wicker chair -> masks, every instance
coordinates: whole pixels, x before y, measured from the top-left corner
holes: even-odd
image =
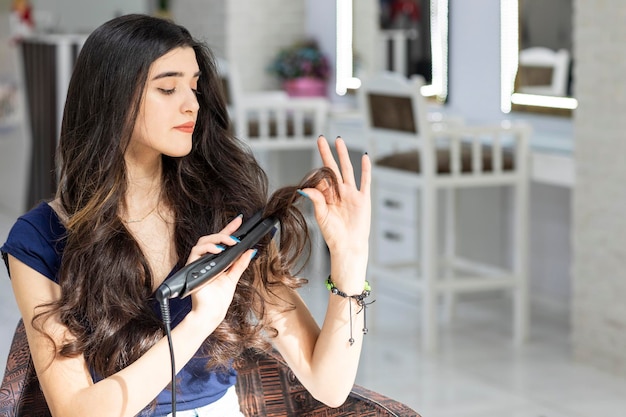
[[[238,393],[242,412],[248,417],[257,416],[290,416],[307,417],[338,416],[358,416],[362,417],[383,416],[420,417],[417,413],[405,405],[356,385],[344,404],[338,408],[330,408],[315,400],[297,380],[277,352],[265,355],[247,355],[244,364],[238,371],[239,375],[236,388]],[[4,376],[0,390],[0,417],[47,417],[51,415],[39,386],[31,358],[23,322],[19,321],[11,346]]]

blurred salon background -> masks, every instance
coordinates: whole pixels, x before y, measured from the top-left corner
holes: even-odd
[[[56,181],[54,158],[67,86],[74,61],[89,31],[115,16],[130,13],[161,15],[180,23],[212,48],[221,65],[237,135],[248,141],[268,171],[272,186],[297,182],[317,161],[313,147],[300,144],[319,134],[344,137],[357,164],[363,151],[378,155],[370,117],[393,114],[395,106],[367,107],[361,88],[384,70],[407,80],[416,76],[425,84],[420,88],[423,116],[415,140],[429,141],[422,134],[439,129],[463,140],[478,126],[525,126],[524,148],[515,148],[516,181],[508,184],[503,173],[496,187],[475,170],[473,184],[453,179],[453,173],[416,182],[420,187],[447,183],[439,193],[388,178],[379,181],[373,196],[371,281],[376,302],[368,310],[369,327],[357,383],[407,404],[425,417],[570,417],[623,416],[626,405],[626,153],[625,3],[621,0],[172,0],[42,0],[20,1],[0,0],[0,242],[4,240],[16,218],[41,200],[53,198]],[[446,266],[417,267],[421,281],[392,269],[418,259],[449,250],[514,272],[502,286],[447,273],[438,281],[427,279],[429,271],[444,271]],[[323,284],[328,266],[324,246],[317,240],[311,263],[306,270],[311,283],[301,291],[320,321],[328,295]],[[4,366],[18,315],[6,269],[0,269],[0,370]],[[303,129],[289,123],[283,133],[291,139],[265,147],[263,121],[276,115],[276,108],[288,108],[287,115],[296,115],[298,106],[306,106]],[[485,152],[468,157],[483,168]],[[251,111],[260,100],[267,114]],[[452,233],[447,229],[449,212],[454,215]],[[460,284],[441,284],[446,278],[463,280]],[[496,148],[514,146],[506,139]],[[392,155],[405,150],[386,149]],[[436,239],[422,239],[427,232]]]

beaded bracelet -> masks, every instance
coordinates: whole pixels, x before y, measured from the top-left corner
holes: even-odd
[[[364,290],[361,294],[353,295],[349,295],[338,289],[332,280],[330,274],[326,281],[326,287],[331,293],[342,297],[354,299],[361,308],[357,313],[358,315],[362,310],[364,314],[364,321],[363,334],[367,334],[368,332],[366,317],[366,310],[368,305],[372,304],[375,300],[368,303],[364,302],[365,298],[369,297],[371,293],[371,287],[368,281],[366,279]],[[352,313],[351,309],[352,303],[349,303],[350,327],[350,336],[349,341],[350,345],[353,345],[355,341],[353,337],[353,333]]]

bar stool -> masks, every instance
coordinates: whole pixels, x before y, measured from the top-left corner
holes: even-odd
[[[512,290],[514,310],[513,330],[515,342],[523,342],[528,334],[527,250],[528,185],[528,139],[530,131],[527,125],[467,126],[434,124],[427,119],[426,101],[420,92],[424,80],[420,77],[407,78],[399,73],[384,72],[364,80],[359,92],[359,106],[364,117],[369,150],[373,163],[373,221],[369,277],[375,286],[396,285],[421,295],[422,342],[424,351],[435,351],[438,345],[439,297],[444,299],[447,314],[451,314],[456,295],[462,293],[502,290]],[[457,250],[458,230],[455,195],[458,190],[509,186],[514,199],[512,219],[511,266],[506,268],[463,257]],[[439,213],[443,213],[443,242],[439,242]],[[440,209],[439,196],[444,203]]]

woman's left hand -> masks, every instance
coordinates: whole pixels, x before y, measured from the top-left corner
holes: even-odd
[[[324,165],[334,171],[339,185],[337,198],[333,193],[329,185],[323,182],[314,187],[301,190],[311,199],[314,207],[316,220],[332,255],[344,256],[353,255],[367,255],[371,216],[371,198],[370,194],[371,180],[371,163],[367,153],[363,155],[361,162],[361,186],[357,188],[354,172],[345,142],[339,137],[334,141],[338,157],[339,166],[332,153],[326,137],[320,136],[318,140],[318,148]]]

